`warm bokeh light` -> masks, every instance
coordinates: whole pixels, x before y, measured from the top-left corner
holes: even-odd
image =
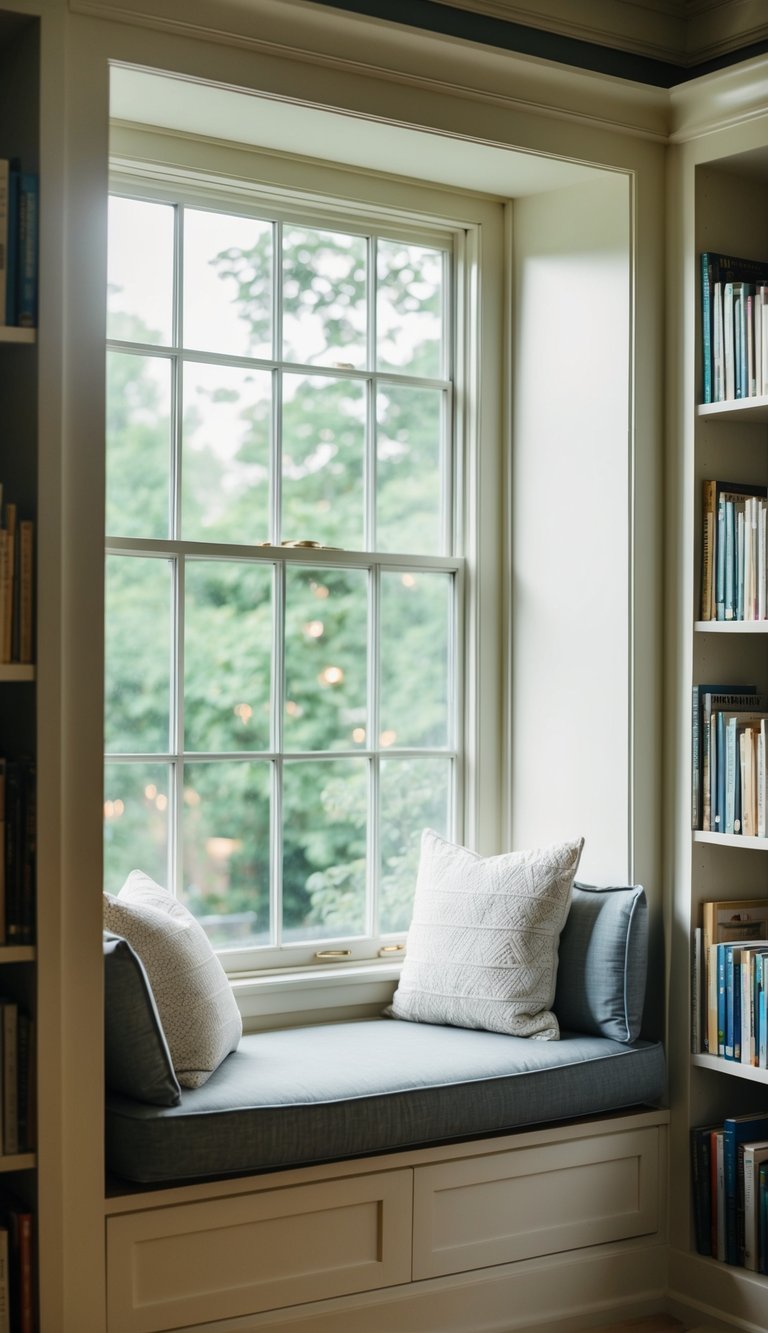
[[[311,585],[310,585],[313,592],[316,597],[322,600],[329,598],[329,588],[325,585],[312,581]]]
[[[296,718],[303,716],[303,709],[300,704],[292,700],[287,700],[285,707],[286,713],[290,716]]]
[[[344,672],[340,667],[334,666],[327,666],[320,674],[318,678],[321,684],[328,685],[333,685],[340,684],[344,678]]]
[[[352,732],[352,738],[356,743],[361,744],[365,742],[366,736],[366,730],[362,727],[355,727]]]
[[[392,746],[395,742],[397,738],[397,734],[395,730],[387,729],[380,734],[380,745],[385,748]]]
[[[324,625],[322,621],[318,620],[314,620],[307,623],[304,627],[304,631],[307,636],[311,638],[318,639],[324,634]]]
[[[161,793],[156,796],[155,802],[156,808],[160,811],[165,811],[168,805],[168,797]]]
[[[404,573],[402,576],[401,581],[403,585],[408,588],[412,588],[416,586],[416,579],[414,575],[410,573]]]
[[[191,788],[186,788],[184,791],[184,800],[187,805],[191,807],[196,807],[200,805],[201,801],[200,794],[195,790]]]
[[[241,721],[244,725],[249,722],[253,714],[252,706],[246,703],[240,703],[234,706],[233,712]]]
[[[157,795],[157,788],[155,784],[150,783],[145,786],[144,793],[147,800],[153,801]]]
[[[214,837],[207,838],[205,845],[207,854],[214,860],[225,861],[231,857],[234,853],[242,847],[242,842],[236,839],[224,837]]]

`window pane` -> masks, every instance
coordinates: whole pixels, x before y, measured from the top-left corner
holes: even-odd
[[[442,446],[443,424],[443,393],[439,390],[386,386],[378,394],[377,475],[377,549],[382,551],[415,552],[434,555],[443,553],[442,519],[443,507]]]
[[[182,534],[185,539],[241,543],[253,543],[269,539],[269,487],[271,407],[271,375],[266,371],[186,362],[183,373],[182,492]]]
[[[379,240],[377,247],[378,290],[377,295],[377,364],[379,369],[394,369],[413,375],[435,378],[443,374],[442,323],[443,309],[443,252],[417,245],[400,242]]]
[[[366,828],[368,808],[368,762],[363,760],[287,762],[284,768],[283,813],[283,936],[286,941],[330,938],[364,933],[365,925],[366,869]]]
[[[220,763],[187,763],[184,770],[183,807],[183,900],[205,928],[215,948],[261,946],[269,942],[269,877],[270,763],[224,762]]]
[[[282,518],[281,537],[286,540],[314,540],[326,545],[358,550],[363,548],[364,498],[364,463],[366,406],[364,385],[351,380],[303,377],[286,374],[283,379]]]
[[[381,579],[381,692],[379,745],[386,747],[446,746],[449,742],[449,685],[450,631],[453,590],[453,576],[439,573],[384,572]]]
[[[188,561],[185,567],[185,623],[184,710],[185,749],[211,752],[269,749],[272,634],[273,566],[219,561]]]
[[[171,808],[171,770],[169,765],[158,763],[108,763],[105,768],[104,833],[104,886],[110,893],[117,893],[132,869],[140,868],[161,885],[167,886],[168,866],[168,831]]]
[[[107,329],[108,337],[128,341],[167,345],[172,342],[174,211],[173,206],[112,196],[109,201],[108,228],[108,308]]]
[[[107,358],[106,530],[111,536],[168,537],[171,440],[171,365],[170,360],[112,352]]]
[[[286,360],[301,363],[360,369],[366,365],[366,283],[367,241],[362,237],[304,227],[286,226],[283,235],[283,355]]]
[[[105,664],[105,734],[107,751],[114,753],[167,753],[169,748],[171,649],[172,564],[168,560],[110,555],[106,561]]]
[[[368,575],[366,570],[315,569],[289,565],[286,571],[284,748],[308,751],[345,749],[366,743],[367,641],[367,603]]]
[[[404,931],[409,927],[419,861],[422,830],[428,826],[444,836],[449,834],[452,761],[437,757],[382,759],[380,770],[380,865],[379,908],[380,931],[384,933]]]
[[[184,215],[183,345],[190,349],[257,358],[271,358],[273,244],[271,223],[240,216],[186,209]]]

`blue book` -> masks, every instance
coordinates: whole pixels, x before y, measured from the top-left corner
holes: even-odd
[[[35,173],[23,172],[20,178],[19,203],[18,274],[18,324],[25,327],[35,327],[37,323],[38,273],[39,183]]]
[[[8,190],[6,269],[7,269],[5,323],[12,326],[18,323],[17,294],[18,270],[18,243],[20,174],[18,160],[13,160],[9,165]]]
[[[764,1068],[768,1067],[768,993],[766,986],[768,979],[768,960],[764,957],[760,957],[758,964],[757,1031],[756,1045],[759,1067]]]
[[[717,793],[714,824],[715,831],[726,832],[726,735],[725,714],[720,710],[716,715],[716,759]]]
[[[740,1144],[765,1138],[768,1131],[768,1112],[756,1113],[726,1118],[723,1125],[725,1200],[725,1262],[735,1266],[744,1264],[739,1241],[739,1206],[743,1217],[743,1178],[739,1182],[738,1163],[738,1148]]]
[[[720,706],[720,699],[728,706],[735,706],[743,701],[739,696],[756,694],[756,689],[753,685],[701,684],[692,686],[692,828],[710,830],[714,828],[712,821],[712,797],[711,786],[714,767],[711,762],[710,725],[712,710]]]
[[[726,502],[723,496],[718,499],[716,531],[715,564],[715,612],[717,621],[725,619],[725,576],[726,554]]]

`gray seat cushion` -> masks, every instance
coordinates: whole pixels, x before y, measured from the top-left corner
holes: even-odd
[[[108,1167],[117,1177],[148,1183],[257,1172],[485,1134],[658,1102],[664,1089],[664,1059],[660,1043],[621,1043],[602,1037],[563,1034],[559,1042],[537,1042],[502,1034],[384,1019],[263,1033],[245,1037],[202,1088],[182,1090],[179,1106],[158,1107],[109,1093],[106,1122]]]

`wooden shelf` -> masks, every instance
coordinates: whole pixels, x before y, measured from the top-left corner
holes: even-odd
[[[37,330],[34,328],[30,328],[14,326],[0,325],[0,343],[15,344],[35,344],[37,337]]]
[[[36,957],[36,950],[34,945],[0,945],[0,966],[11,963],[34,962]]]
[[[693,833],[694,842],[707,843],[729,847],[762,851],[768,853],[768,838],[761,838],[753,836],[736,835],[716,833],[698,830]]]
[[[761,1083],[768,1084],[768,1069],[747,1065],[734,1060],[728,1060],[723,1057],[703,1053],[691,1055],[691,1059],[694,1066]]]
[[[706,404],[700,404],[697,409],[698,417],[718,420],[734,420],[743,422],[768,423],[768,396],[763,396]]]
[[[33,1153],[24,1153],[8,1156],[0,1156],[0,1172],[7,1172],[34,1169],[36,1166],[36,1155]]]
[[[0,665],[0,683],[22,682],[27,681],[34,681],[35,677],[35,666],[30,664],[6,663]]]
[[[695,621],[694,630],[699,633],[732,634],[768,634],[768,620],[748,621],[741,620],[727,621],[709,620],[711,621]]]

